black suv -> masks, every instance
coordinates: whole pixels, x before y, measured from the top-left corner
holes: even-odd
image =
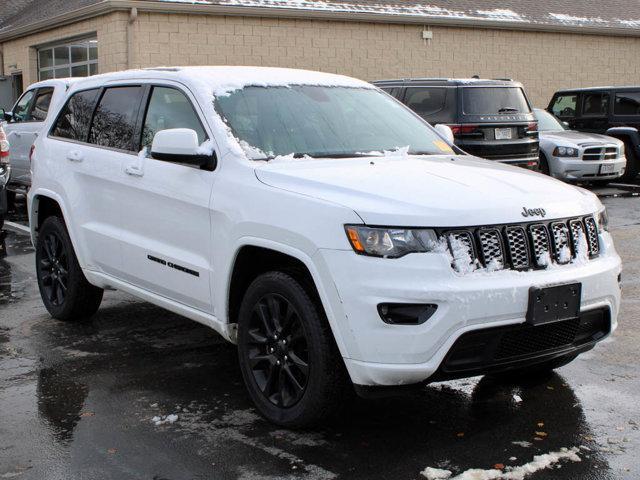
[[[632,180],[638,175],[640,168],[640,136],[638,132],[640,128],[640,86],[634,87],[599,87],[564,90],[559,91],[554,94],[547,108],[549,112],[568,124],[570,129],[586,132],[605,134],[618,138],[625,142],[625,153],[627,160],[626,170],[623,179]]]
[[[423,78],[417,79],[385,80],[372,83],[404,103],[432,125],[447,124],[454,132],[455,144],[468,153],[479,157],[536,169],[538,164],[538,141],[537,122],[523,88],[520,83],[509,80],[499,80]]]

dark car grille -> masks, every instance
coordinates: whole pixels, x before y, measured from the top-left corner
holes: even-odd
[[[472,266],[471,270],[483,266],[493,270],[505,269],[524,270],[534,268],[546,268],[550,262],[561,264],[568,264],[581,253],[581,249],[586,247],[589,259],[600,254],[597,223],[593,216],[588,216],[545,222],[528,223],[490,227],[475,227],[452,230],[444,230],[439,233],[446,238],[453,257],[453,267],[460,272],[467,272],[469,265],[462,265],[458,262],[467,262]]]
[[[523,364],[544,361],[559,356],[579,353],[589,348],[609,334],[611,327],[610,311],[607,307],[583,312],[576,318],[539,325],[524,323],[508,326],[486,328],[465,333],[458,338],[447,354],[438,371],[431,380],[440,380],[503,371]]]
[[[585,149],[583,154],[582,159],[587,161],[592,160],[612,160],[618,158],[618,151],[617,147],[591,147]]]

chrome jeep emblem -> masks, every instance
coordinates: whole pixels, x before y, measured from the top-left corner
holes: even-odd
[[[523,207],[523,211],[521,213],[523,217],[529,217],[538,216],[545,217],[546,213],[545,209],[541,208],[530,209],[530,208]]]

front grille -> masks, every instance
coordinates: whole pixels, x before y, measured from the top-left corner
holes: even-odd
[[[580,320],[578,318],[534,327],[515,329],[504,334],[499,344],[494,358],[500,360],[562,347],[573,343],[579,328]]]
[[[585,149],[583,154],[582,159],[586,161],[611,160],[618,158],[618,151],[617,147],[591,147]]]
[[[567,264],[577,257],[595,257],[600,253],[597,224],[593,216],[588,216],[553,221],[484,227],[475,227],[452,230],[443,229],[439,231],[447,240],[453,260],[452,266],[459,272],[465,273],[483,267],[492,270],[506,269],[523,270],[534,268],[546,268],[550,263]],[[581,252],[586,247],[587,251]]]

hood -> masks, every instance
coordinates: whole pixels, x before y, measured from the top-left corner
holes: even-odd
[[[586,145],[615,144],[621,144],[622,142],[615,138],[604,135],[592,133],[588,133],[576,131],[539,131],[540,141],[549,141],[562,143],[566,146],[571,143],[579,146]]]
[[[598,210],[600,203],[595,195],[538,173],[468,156],[399,156],[394,157],[323,160],[319,159],[295,160],[263,164],[255,170],[258,179],[268,185],[342,205],[353,209],[368,225],[389,226],[413,226],[436,227],[471,226],[541,220],[541,216],[523,216],[523,209],[545,209],[545,219],[549,219],[590,214]]]

